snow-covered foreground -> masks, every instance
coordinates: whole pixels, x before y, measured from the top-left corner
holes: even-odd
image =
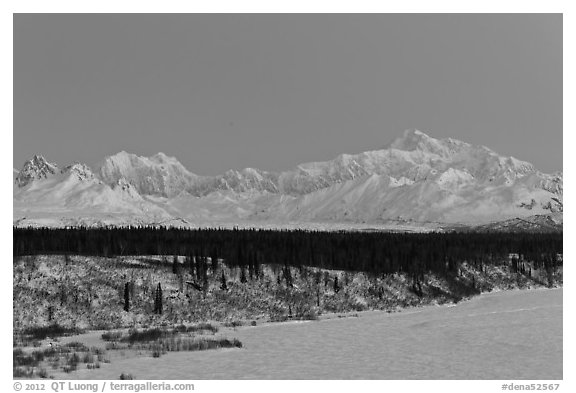
[[[562,289],[509,291],[485,294],[454,306],[430,306],[418,310],[412,309],[401,313],[369,312],[360,313],[359,317],[303,322],[280,323],[240,328],[235,332],[221,331],[224,335],[237,337],[243,342],[244,348],[210,351],[169,353],[159,358],[150,357],[119,359],[96,370],[83,370],[69,374],[67,378],[90,379],[117,379],[121,372],[129,373],[139,379],[445,379],[562,379]]]

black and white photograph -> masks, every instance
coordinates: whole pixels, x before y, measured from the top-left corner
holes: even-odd
[[[568,371],[563,365],[563,13],[328,13],[12,13],[13,59],[12,341],[14,386],[55,381],[116,381],[181,381],[184,391],[200,390],[202,381],[252,380],[497,381],[492,390],[558,390]],[[542,389],[526,388],[523,381],[542,382]]]

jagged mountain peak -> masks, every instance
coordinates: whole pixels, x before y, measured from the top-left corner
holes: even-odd
[[[19,187],[24,187],[35,179],[39,179],[46,178],[57,173],[58,167],[56,164],[48,162],[42,155],[34,155],[30,160],[26,161],[21,170],[16,177],[15,182]]]
[[[25,163],[25,167],[27,165],[31,167],[40,168],[47,166],[54,168],[57,167],[57,164],[49,162],[49,161],[45,159],[43,155],[40,155],[36,154],[29,160]]]
[[[69,173],[74,175],[81,181],[89,180],[96,178],[90,167],[83,163],[78,162],[74,162],[74,163],[67,166],[61,169],[60,173],[65,174]]]

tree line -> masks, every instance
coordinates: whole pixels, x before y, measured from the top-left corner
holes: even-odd
[[[166,227],[52,228],[21,228],[13,227],[13,252],[15,256],[46,254],[70,254],[112,257],[132,255],[172,255],[193,256],[204,263],[200,271],[209,269],[207,257],[215,264],[219,259],[229,266],[239,266],[247,269],[251,275],[257,272],[261,264],[276,264],[295,267],[307,266],[333,270],[361,271],[377,275],[400,273],[411,274],[416,283],[426,271],[442,275],[457,272],[461,262],[471,263],[480,268],[485,264],[520,263],[527,261],[531,263],[532,268],[552,270],[562,263],[561,259],[563,240],[562,233],[477,233],[471,232],[423,233],[355,232],[347,231],[331,232],[303,230],[225,229],[187,229]]]

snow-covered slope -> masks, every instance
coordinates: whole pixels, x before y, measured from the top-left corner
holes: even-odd
[[[151,157],[142,157],[122,151],[114,155],[106,158],[99,166],[98,174],[104,182],[111,186],[115,185],[122,178],[134,186],[139,193],[146,195],[166,196],[171,197],[177,195],[195,181],[198,177],[187,170],[176,158],[167,156],[163,153],[159,153]]]
[[[450,168],[444,172],[420,181],[398,185],[399,181],[386,175],[373,175],[345,182],[299,197],[277,197],[265,207],[255,212],[253,218],[272,220],[279,218],[288,221],[298,221],[386,223],[392,221],[398,222],[431,223],[457,223],[466,225],[489,222],[516,217],[524,217],[536,214],[546,214],[563,210],[561,200],[549,192],[535,186],[522,178],[517,181],[514,187],[504,184],[487,185],[475,183],[471,175]]]
[[[121,224],[130,215],[130,222],[173,222],[206,225],[225,223],[250,223],[269,226],[275,223],[343,223],[439,225],[446,223],[472,225],[536,215],[561,214],[563,207],[563,173],[545,174],[538,171],[531,164],[512,157],[503,157],[486,147],[473,145],[453,139],[434,139],[419,130],[408,130],[383,149],[353,155],[343,154],[331,161],[306,163],[287,171],[276,173],[250,168],[229,171],[219,176],[208,177],[195,175],[174,158],[160,153],[151,157],[142,157],[124,152],[105,158],[94,175],[85,165],[77,164],[61,169],[38,156],[27,162],[15,180],[14,194],[15,220],[27,210],[48,215],[57,207],[79,217],[99,213]]]
[[[488,231],[493,232],[497,231],[516,232],[548,232],[552,231],[557,232],[561,232],[563,228],[563,218],[562,213],[551,213],[553,214],[537,215],[521,218],[516,218],[478,226],[472,228],[476,231]]]
[[[128,223],[149,222],[170,217],[166,212],[146,200],[134,190],[132,186],[122,178],[114,188],[109,186],[95,176],[91,169],[84,164],[75,163],[58,170],[56,166],[48,167],[55,170],[42,176],[35,176],[33,181],[23,182],[20,176],[15,180],[19,186],[14,189],[13,201],[14,213],[14,221],[21,225],[32,224],[67,225],[76,225],[82,223],[95,224],[118,223],[124,220]],[[26,176],[32,177],[35,172],[28,169],[38,161],[36,156],[25,164]],[[39,165],[43,175],[47,165]]]

